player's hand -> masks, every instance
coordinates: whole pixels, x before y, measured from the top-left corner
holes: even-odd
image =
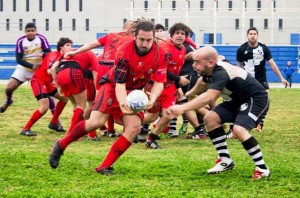
[[[128,115],[132,115],[136,113],[132,110],[134,109],[132,109],[128,106],[126,102],[124,102],[120,104],[120,108],[123,113],[124,114]]]
[[[177,101],[181,101],[184,97],[184,94],[181,88],[178,88],[176,94],[177,99],[176,97]]]
[[[151,109],[154,105],[156,101],[156,97],[155,99],[150,92],[146,92],[146,93],[148,97],[149,101],[145,108],[145,110]]]
[[[172,119],[178,116],[179,115],[183,114],[184,112],[183,107],[182,109],[182,105],[174,105],[170,107],[169,107],[166,112],[167,112],[167,117],[170,119]]]
[[[69,51],[65,53],[64,54],[64,58],[68,58],[74,56],[75,55],[75,51]]]
[[[191,82],[187,79],[188,75],[183,75],[185,76],[180,76],[179,84],[183,86],[185,86],[189,84]]]
[[[281,78],[281,81],[284,85],[286,88],[289,84],[288,81],[283,78],[282,80]]]
[[[64,94],[60,86],[57,86],[58,94],[62,96],[64,96]]]

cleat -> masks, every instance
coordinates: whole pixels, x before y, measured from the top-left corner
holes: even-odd
[[[87,139],[91,141],[97,141],[100,139],[97,137],[97,133],[95,129],[94,131],[89,132],[87,135]]]
[[[208,170],[208,174],[218,174],[225,171],[229,170],[234,169],[234,165],[235,167],[233,160],[229,159],[226,161],[222,160],[224,161],[218,159],[216,162],[217,162],[214,167]]]
[[[56,131],[57,132],[65,132],[66,131],[62,126],[60,123],[56,123],[54,124],[50,122],[48,126],[48,128]]]
[[[156,141],[150,141],[148,139],[145,143],[146,147],[148,148],[157,149],[161,149],[161,148]]]
[[[189,123],[183,123],[180,129],[179,130],[179,134],[181,135],[186,133],[187,132],[188,124]]]
[[[263,178],[269,179],[267,178],[269,178],[271,174],[269,169],[262,169],[258,167],[257,166],[254,172],[251,180],[254,181],[259,180]]]
[[[107,137],[111,138],[115,137],[119,137],[121,135],[119,133],[115,132],[107,131],[106,134]]]
[[[20,135],[29,136],[36,136],[37,134],[32,132],[29,130],[22,129],[20,133]]]
[[[103,175],[111,176],[109,175],[114,175],[113,170],[114,172],[114,168],[112,167],[108,167],[110,168],[103,168],[99,170],[98,170],[96,167],[95,172]]]
[[[100,138],[97,136],[93,137],[87,136],[87,140],[92,141],[100,141]]]
[[[226,139],[236,139],[237,138],[236,135],[235,136],[231,130],[227,133],[226,134]]]
[[[257,130],[255,131],[262,132],[263,130],[263,123],[259,123],[255,129]]]
[[[188,137],[185,138],[190,139],[206,139],[208,135],[206,132],[202,131],[194,131],[194,132],[186,136]]]
[[[0,108],[0,113],[4,113],[7,109],[13,102],[13,100],[8,101],[10,102],[6,101]]]
[[[61,156],[62,155],[63,155],[64,150],[60,148],[59,141],[58,139],[54,144],[51,151],[49,159],[50,166],[54,169],[56,169],[58,167]]]
[[[175,138],[179,136],[179,135],[178,131],[174,130],[169,130],[167,134],[168,137],[171,138]]]

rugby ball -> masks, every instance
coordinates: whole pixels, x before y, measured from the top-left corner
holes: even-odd
[[[145,92],[144,92],[141,90],[132,90],[127,96],[127,105],[131,108],[136,112],[143,111],[148,103],[149,102],[148,97]]]

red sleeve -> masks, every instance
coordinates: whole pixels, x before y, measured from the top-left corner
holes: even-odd
[[[189,37],[188,36],[185,40],[186,43],[190,45],[195,49],[197,49],[197,46],[195,42],[194,44],[194,41]]]
[[[106,35],[97,39],[99,43],[103,46],[105,45],[107,38],[109,34]]]

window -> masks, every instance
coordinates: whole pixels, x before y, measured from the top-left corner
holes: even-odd
[[[216,9],[218,12],[218,6],[219,8],[218,4],[219,4],[217,0],[216,2]]]
[[[275,13],[276,9],[276,2],[277,1],[273,0],[273,10]]]
[[[257,10],[260,11],[261,9],[261,1],[259,1],[261,0],[257,1]]]
[[[235,19],[235,30],[239,30],[240,28],[239,19]]]
[[[23,29],[23,19],[19,19],[19,30],[22,31]]]
[[[245,5],[244,3],[245,7],[245,12],[247,9],[247,1],[245,0]]]
[[[87,19],[85,20],[86,24],[86,31],[89,31],[90,30],[89,19]]]
[[[81,0],[79,0],[79,10],[80,12],[83,11],[83,1]]]
[[[279,19],[278,23],[279,22],[278,24],[279,26],[279,30],[282,30],[283,28],[283,19]]]
[[[127,21],[128,20],[124,18],[123,20],[123,24],[125,24]]]
[[[69,0],[66,0],[66,12],[69,12]]]
[[[36,23],[36,19],[32,19],[32,21],[35,25]]]
[[[43,0],[39,0],[39,11],[42,12],[43,10]]]
[[[165,26],[166,30],[169,29],[169,19],[165,19]]]
[[[232,9],[232,1],[230,1],[232,0],[228,1],[228,10],[231,11]]]
[[[172,9],[173,11],[176,10],[176,1],[173,0],[172,3]]]
[[[155,19],[152,18],[151,20],[154,24],[155,23]]]
[[[6,19],[6,30],[9,31],[10,29],[10,19]]]
[[[52,11],[55,12],[56,10],[56,0],[52,0]]]
[[[264,30],[268,30],[268,19],[264,19]]]
[[[3,0],[0,0],[0,12],[3,12]]]
[[[200,1],[200,10],[204,10],[204,1]]]
[[[49,31],[49,19],[45,19],[45,30],[48,31]]]
[[[148,1],[144,1],[144,10],[146,10],[147,12],[148,8]]]
[[[191,6],[190,4],[190,0],[187,1],[188,6],[188,10],[190,10]]]
[[[13,0],[13,11],[16,12],[16,0]]]
[[[30,7],[29,9],[30,6],[29,1],[30,0],[26,0],[26,12],[29,12]]]
[[[250,27],[254,27],[254,19],[250,19],[249,24]]]
[[[59,19],[59,31],[62,31],[63,24],[62,19]]]
[[[76,31],[76,19],[72,19],[72,31]]]

